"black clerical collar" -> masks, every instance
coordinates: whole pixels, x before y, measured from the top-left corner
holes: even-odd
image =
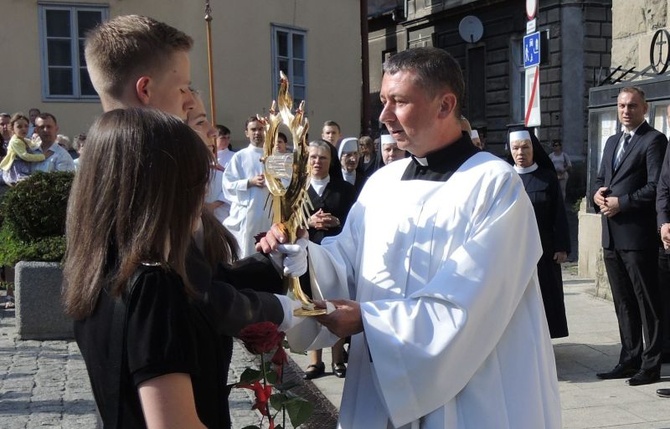
[[[401,179],[402,180],[414,180],[447,181],[460,166],[469,158],[480,151],[472,142],[467,133],[462,133],[461,138],[455,142],[427,155],[426,157],[419,158],[412,155],[412,160],[408,165]]]

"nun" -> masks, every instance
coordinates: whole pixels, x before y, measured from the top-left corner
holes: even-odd
[[[399,148],[396,142],[392,136],[388,134],[381,134],[380,144],[383,164],[387,165],[395,161],[406,158],[407,153],[404,149]]]
[[[356,196],[359,195],[367,178],[363,174],[358,171],[359,155],[358,139],[352,137],[350,138],[344,138],[341,142],[338,149],[338,158],[340,162],[341,170],[341,174],[345,181],[346,181],[353,185],[356,191]]]
[[[533,207],[540,234],[543,252],[537,266],[540,287],[551,338],[559,338],[568,336],[568,329],[565,311],[561,264],[566,261],[570,248],[567,219],[563,198],[555,171],[551,162],[536,137],[527,130],[520,130],[509,133],[509,147],[515,170],[520,176]]]

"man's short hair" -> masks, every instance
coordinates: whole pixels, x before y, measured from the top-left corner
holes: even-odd
[[[457,97],[457,109],[455,113],[460,117],[460,111],[465,90],[464,80],[461,68],[455,59],[445,50],[432,47],[419,47],[399,52],[390,57],[383,65],[384,73],[392,75],[402,71],[414,71],[417,77],[415,83],[424,89],[430,96],[435,97],[439,91],[447,88]]]
[[[0,114],[0,118],[11,118],[11,115],[9,113],[3,112],[1,113]]]
[[[43,120],[52,119],[55,124],[57,124],[57,120],[55,116],[53,114],[46,112],[42,112],[37,116],[36,120],[38,118]]]
[[[646,102],[645,92],[639,87],[635,86],[631,86],[629,87],[625,87],[620,90],[620,93],[625,93],[638,94],[641,98],[643,102]]]
[[[332,126],[337,128],[340,133],[341,131],[340,125],[336,122],[331,120],[328,120],[324,122],[322,129],[328,126]]]
[[[179,51],[189,52],[193,44],[192,38],[179,30],[168,25],[148,17],[136,15],[127,15],[117,17],[99,25],[87,34],[85,44],[85,57],[91,80],[97,92],[119,99],[123,95],[124,86],[137,77],[166,68],[172,60],[172,55]]]
[[[259,118],[256,116],[251,116],[246,119],[244,129],[246,131],[249,124],[253,122],[261,122]]]

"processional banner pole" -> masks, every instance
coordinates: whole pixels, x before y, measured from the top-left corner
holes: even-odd
[[[209,89],[210,103],[210,114],[212,124],[216,125],[217,121],[215,101],[214,81],[213,66],[213,58],[212,45],[211,24],[212,19],[210,0],[205,0],[205,11],[206,33],[208,56]]]

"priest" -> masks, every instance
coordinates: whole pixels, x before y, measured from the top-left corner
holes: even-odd
[[[386,62],[380,95],[383,108],[380,118],[399,146],[413,155],[388,165],[371,176],[351,210],[340,235],[324,239],[321,245],[309,243],[310,275],[313,297],[326,299],[330,313],[308,320],[287,333],[291,346],[300,350],[330,346],[339,337],[352,336],[347,372],[340,409],[339,428],[465,429],[470,428],[557,429],[561,427],[560,403],[554,356],[537,279],[536,266],[542,250],[533,210],[520,178],[507,163],[475,147],[460,127],[460,109],[464,88],[462,73],[456,61],[444,49],[416,48],[397,53]],[[285,238],[275,224],[257,248],[270,251]]]

